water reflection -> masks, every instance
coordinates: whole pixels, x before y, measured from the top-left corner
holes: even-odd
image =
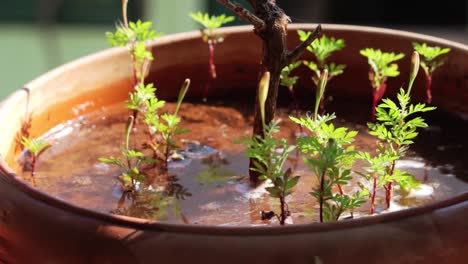
[[[237,174],[233,171],[228,169],[227,166],[231,164],[225,156],[224,156],[222,152],[217,152],[214,154],[209,156],[202,159],[201,164],[203,165],[203,169],[195,178],[194,176],[194,181],[205,184],[219,183],[223,183],[228,181]]]
[[[137,192],[123,192],[117,204],[117,208],[110,213],[126,216],[142,218],[157,221],[167,221],[171,220],[176,221],[181,221],[186,224],[189,224],[189,220],[184,213],[180,202],[192,196],[192,194],[178,182],[178,178],[174,175],[167,176],[167,181],[163,187],[153,188],[144,188]]]

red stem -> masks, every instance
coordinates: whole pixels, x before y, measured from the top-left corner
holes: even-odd
[[[386,89],[387,85],[385,82],[381,84],[381,86],[376,89],[374,89],[373,94],[373,101],[372,108],[371,121],[374,122],[375,122],[375,120],[376,108],[379,102],[382,98],[384,96]]]
[[[211,37],[209,41],[208,40],[209,54],[209,71],[212,79],[216,79],[217,77],[216,69],[214,60],[215,44],[214,40]]]
[[[36,173],[35,171],[36,163],[36,155],[33,154],[32,157],[31,173],[31,176],[33,179]]]
[[[344,194],[343,188],[342,188],[341,184],[337,184],[340,195],[343,196]]]
[[[388,210],[390,208],[390,204],[392,197],[393,186],[393,182],[389,182],[386,187],[386,205]],[[392,164],[392,166],[389,174],[391,178],[392,177],[393,177],[395,166],[396,165],[396,161],[393,161]]]
[[[426,74],[426,81],[427,97],[427,102],[428,104],[432,104],[432,94],[431,90],[432,84],[432,75],[428,74],[427,76]]]
[[[215,43],[212,36],[208,39],[209,57],[208,80],[205,86],[204,94],[203,97],[205,101],[208,97],[210,82],[215,79],[217,78],[216,68],[214,60],[215,44]]]
[[[377,188],[377,179],[374,174],[373,181],[373,189],[371,201],[370,215],[374,214],[375,210],[375,200]]]

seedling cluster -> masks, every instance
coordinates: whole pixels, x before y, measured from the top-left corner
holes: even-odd
[[[318,185],[312,188],[310,195],[319,205],[319,222],[338,221],[346,211],[352,213],[369,200],[371,214],[375,213],[377,188],[384,188],[386,196],[386,207],[390,208],[394,184],[398,184],[402,190],[411,190],[419,185],[410,174],[396,169],[396,162],[404,156],[418,134],[417,129],[427,127],[424,119],[416,115],[435,109],[422,104],[410,104],[410,93],[419,68],[419,54],[415,53],[412,60],[412,71],[407,91],[401,89],[396,102],[386,98],[379,104],[385,94],[388,78],[400,75],[397,63],[405,54],[384,52],[378,49],[366,48],[359,52],[369,60],[369,78],[373,91],[372,122],[368,124],[370,134],[377,138],[378,148],[371,152],[356,151],[353,143],[358,132],[333,125],[336,114],[324,114],[324,98],[329,81],[343,73],[347,65],[328,61],[333,53],[343,50],[346,45],[344,40],[322,35],[320,26],[313,32],[297,31],[302,43],[292,51],[287,51],[285,43],[271,43],[273,39],[286,34],[278,25],[288,24],[284,12],[274,21],[255,15],[240,5],[228,1],[218,0],[226,7],[234,12],[240,18],[253,24],[256,32],[264,41],[268,56],[263,62],[262,75],[258,90],[257,113],[254,126],[254,135],[241,141],[246,148],[246,154],[251,160],[251,182],[267,181],[269,185],[266,189],[270,196],[279,200],[279,212],[263,213],[264,218],[277,217],[280,224],[284,225],[290,213],[287,201],[301,177],[295,175],[291,168],[283,168],[289,155],[296,149],[302,153],[304,162],[317,179]],[[134,84],[135,89],[127,103],[127,108],[134,111],[127,124],[125,145],[122,149],[122,158],[101,158],[102,162],[119,166],[123,172],[118,178],[123,188],[128,191],[138,191],[143,183],[149,185],[149,179],[144,173],[145,165],[167,169],[171,154],[179,147],[173,137],[188,131],[179,127],[180,119],[177,114],[190,83],[187,79],[181,90],[175,113],[159,113],[166,103],[155,96],[156,89],[153,84],[145,84],[145,78],[149,71],[150,62],[154,60],[151,52],[147,50],[145,42],[160,35],[151,29],[151,23],[138,21],[127,23],[126,15],[126,0],[124,4],[124,22],[115,33],[107,33],[109,41],[113,46],[127,47],[133,60]],[[316,97],[313,116],[290,116],[291,120],[307,130],[307,135],[297,138],[293,145],[285,139],[277,138],[281,121],[273,119],[276,106],[276,94],[279,85],[287,87],[295,103],[296,115],[300,112],[294,89],[300,79],[292,73],[303,64],[311,70],[311,78],[316,87]],[[207,43],[209,50],[208,72],[210,81],[217,78],[214,57],[215,45],[224,41],[224,37],[215,31],[224,24],[233,21],[234,17],[224,15],[216,16],[200,13],[189,14],[191,18],[205,27],[201,30],[202,40]],[[414,44],[425,58],[421,66],[429,77],[444,61],[435,59],[450,50],[436,47],[432,49],[425,44]],[[145,125],[149,138],[142,151],[134,150],[130,143],[131,131],[139,120]],[[301,54],[306,50],[314,55],[315,61],[300,61]],[[352,182],[359,182],[360,190],[349,192],[347,187]],[[367,162],[369,167],[356,171],[354,165],[359,161]],[[151,149],[151,158],[144,154],[144,149]],[[204,100],[208,95],[209,81],[205,87]],[[263,7],[252,2],[252,6],[258,11]]]
[[[175,136],[183,134],[189,131],[180,127],[181,120],[178,114],[181,105],[190,85],[190,80],[185,80],[179,94],[176,110],[172,113],[160,113],[166,102],[156,97],[156,89],[153,83],[146,84],[145,79],[149,72],[150,64],[154,59],[152,52],[147,49],[146,42],[159,36],[152,28],[151,22],[128,22],[126,15],[128,1],[123,1],[124,24],[118,26],[115,33],[108,32],[106,35],[109,43],[113,46],[127,47],[133,63],[134,91],[129,94],[129,99],[126,103],[126,107],[134,112],[127,124],[125,134],[125,144],[121,151],[123,159],[119,157],[101,158],[100,161],[107,164],[118,166],[122,172],[117,178],[125,192],[136,192],[144,186],[150,187],[153,179],[147,171],[151,169],[156,169],[163,174],[167,172],[168,164],[170,157],[179,148],[175,140]],[[145,128],[149,139],[141,145],[140,150],[131,147],[131,137],[133,129],[140,122]],[[152,152],[151,156],[145,155],[146,148]]]
[[[315,175],[318,184],[310,190],[311,198],[316,200],[319,208],[319,222],[338,221],[346,211],[352,213],[368,201],[370,205],[369,213],[374,214],[376,210],[376,194],[379,189],[385,190],[386,208],[390,208],[395,184],[407,192],[419,186],[412,175],[397,168],[396,163],[405,156],[410,146],[418,135],[418,129],[428,126],[419,114],[436,109],[422,104],[411,104],[411,90],[421,66],[426,74],[428,103],[432,101],[431,85],[433,73],[444,64],[445,60],[439,56],[449,53],[450,49],[415,43],[408,89],[401,88],[396,101],[383,99],[387,86],[387,79],[400,75],[397,62],[405,56],[401,53],[388,53],[377,49],[367,48],[360,51],[370,65],[369,78],[373,91],[372,122],[368,123],[369,134],[376,137],[378,149],[358,152],[353,144],[358,133],[345,127],[338,127],[333,122],[338,116],[325,113],[324,99],[328,82],[344,72],[346,65],[328,61],[334,53],[346,48],[345,40],[322,35],[320,26],[313,32],[297,31],[302,43],[290,52],[286,46],[286,31],[288,18],[280,8],[276,9],[274,19],[268,14],[273,12],[257,0],[248,1],[256,12],[252,13],[240,5],[226,0],[217,0],[240,18],[254,25],[256,34],[262,38],[266,55],[262,61],[262,76],[258,88],[253,136],[240,141],[246,148],[246,156],[250,158],[251,183],[266,181],[269,196],[279,200],[279,211],[263,212],[261,216],[265,219],[276,217],[281,225],[285,225],[291,214],[287,200],[292,195],[302,176],[296,175],[292,168],[284,168],[288,158],[294,150],[300,151],[310,174]],[[145,82],[155,57],[146,45],[148,41],[161,35],[152,29],[152,22],[129,22],[127,18],[127,0],[122,0],[123,20],[115,32],[106,33],[108,41],[112,46],[127,48],[132,62],[133,89],[125,105],[132,113],[128,118],[125,130],[125,140],[118,157],[100,158],[101,162],[119,167],[120,173],[116,178],[123,192],[121,205],[128,195],[132,196],[132,203],[129,207],[119,206],[118,213],[125,214],[137,207],[139,202],[151,199],[158,205],[152,212],[160,218],[166,217],[167,208],[171,205],[175,214],[181,215],[182,211],[176,200],[191,195],[187,190],[168,179],[163,192],[153,191],[154,175],[168,175],[168,164],[179,148],[176,137],[189,131],[180,126],[179,110],[190,85],[190,80],[185,80],[180,91],[174,113],[163,112],[165,102],[157,97],[155,84]],[[290,116],[291,120],[308,132],[291,143],[285,138],[278,138],[281,120],[274,120],[278,85],[287,87],[295,103],[296,116]],[[233,16],[212,16],[198,12],[190,14],[191,18],[203,26],[202,37],[209,47],[208,75],[211,80],[217,79],[214,57],[215,45],[224,41],[224,36],[217,33],[216,29],[234,20]],[[300,78],[292,73],[304,64],[311,70],[311,78],[316,87],[316,95],[313,115],[299,116],[299,106],[294,90]],[[21,144],[31,152],[31,177],[34,177],[37,159],[51,146],[45,141],[23,137]],[[145,142],[133,142],[132,137],[137,127],[143,127],[148,137]],[[299,60],[306,50],[314,55],[315,61]],[[360,190],[346,188],[355,181],[360,186]],[[367,162],[367,167],[356,169],[356,162]],[[209,82],[205,88],[204,99],[208,96]],[[423,56],[421,63],[419,53]]]
[[[434,110],[436,107],[429,107],[421,103],[415,105],[410,103],[410,94],[420,66],[419,61],[419,55],[416,51],[412,57],[412,69],[407,91],[402,88],[397,96],[398,102],[394,102],[390,99],[385,99],[376,107],[376,115],[377,123],[368,123],[369,133],[377,138],[378,148],[371,152],[356,151],[353,142],[358,132],[350,130],[345,127],[337,127],[331,122],[336,118],[335,114],[319,114],[319,105],[324,94],[329,78],[327,69],[323,70],[319,79],[315,105],[314,116],[298,117],[290,116],[291,120],[307,129],[308,135],[296,139],[295,145],[290,146],[286,139],[274,139],[274,135],[279,129],[279,121],[275,121],[270,124],[264,124],[265,129],[264,137],[256,136],[244,140],[244,144],[248,147],[246,155],[262,162],[251,169],[261,173],[261,179],[271,181],[272,187],[266,188],[272,198],[280,198],[281,212],[277,216],[283,226],[285,222],[285,217],[289,216],[285,198],[293,192],[293,188],[298,182],[299,176],[291,178],[292,172],[290,168],[285,172],[282,167],[290,152],[296,148],[300,150],[305,156],[303,160],[312,173],[317,177],[318,185],[311,190],[311,196],[316,199],[319,206],[319,222],[337,221],[347,210],[351,214],[369,200],[370,206],[370,214],[375,214],[375,199],[378,188],[384,188],[386,199],[386,208],[390,208],[394,184],[398,184],[403,192],[417,188],[419,184],[412,175],[396,168],[396,162],[404,156],[418,134],[417,129],[427,127],[424,119],[416,114]],[[348,186],[353,180],[361,186],[361,190],[346,194],[344,186]],[[366,161],[369,165],[364,172],[355,169],[353,165],[359,160]],[[259,95],[265,94],[263,84],[265,82],[262,78]],[[261,110],[262,118],[265,113]],[[259,105],[263,107],[262,100]],[[361,176],[358,180],[356,176]]]

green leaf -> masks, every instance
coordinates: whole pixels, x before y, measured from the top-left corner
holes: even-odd
[[[401,53],[393,53],[383,52],[379,49],[365,48],[360,51],[360,54],[368,59],[368,62],[372,69],[373,73],[372,80],[373,88],[378,89],[385,80],[389,77],[395,77],[399,75],[398,66],[395,62],[402,59],[405,55]]]
[[[48,149],[52,146],[49,143],[42,139],[29,139],[26,137],[22,136],[21,144],[27,149],[35,156],[38,157]]]
[[[314,54],[318,61],[323,65],[324,65],[327,58],[331,56],[334,52],[342,50],[346,45],[344,39],[336,39],[333,37],[328,37],[325,35],[321,35],[323,36],[313,41],[311,45],[306,49]],[[299,29],[297,32],[301,41],[305,41],[309,36],[312,32],[305,32]]]
[[[291,179],[287,182],[286,187],[285,189],[287,190],[291,189],[295,186],[296,186],[300,178],[300,176],[297,176]]]
[[[235,16],[227,16],[224,14],[218,15],[220,16],[211,15],[211,16],[207,13],[203,13],[200,12],[196,13],[191,13],[190,16],[194,21],[199,23],[200,24],[206,29],[210,30],[211,31],[219,28],[225,24],[229,23],[235,20]]]

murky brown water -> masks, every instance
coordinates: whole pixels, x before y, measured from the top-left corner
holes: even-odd
[[[181,107],[182,126],[193,131],[178,138],[181,144],[186,140],[185,160],[170,163],[169,175],[159,176],[166,184],[157,181],[152,187],[156,190],[165,189],[164,193],[148,191],[133,199],[123,195],[115,178],[120,172],[117,167],[107,165],[97,161],[101,157],[118,156],[123,143],[125,124],[129,113],[122,104],[106,107],[97,112],[60,125],[50,131],[43,137],[54,145],[39,159],[35,181],[37,187],[60,199],[97,211],[171,222],[213,225],[262,225],[271,223],[260,219],[260,211],[276,209],[278,205],[276,200],[268,198],[264,190],[260,188],[253,190],[247,182],[248,160],[243,154],[243,147],[232,141],[250,134],[252,119],[250,112],[252,106],[241,103],[217,103],[210,105],[186,103]],[[464,182],[468,177],[468,166],[462,161],[468,145],[461,135],[468,135],[467,122],[440,112],[429,117],[430,128],[422,132],[409,157],[398,163],[399,167],[415,175],[417,180],[424,182],[423,190],[404,198],[396,192],[394,210],[418,205],[445,198],[468,191],[468,184]],[[300,157],[292,155],[285,166],[293,167],[295,174],[302,176],[300,182],[288,200],[293,223],[308,223],[318,221],[318,207],[309,193],[316,182],[315,176],[310,174]],[[367,105],[350,105],[344,101],[332,105],[329,111],[336,111],[341,118],[337,123],[360,131],[356,141],[358,149],[375,148],[375,139],[366,133]],[[280,109],[278,116],[283,120],[281,135],[293,142],[299,127],[289,121],[287,109]],[[136,128],[132,141],[143,142],[146,137],[141,126]],[[379,193],[377,212],[383,211],[384,201],[383,193]],[[356,215],[367,216],[368,205],[364,205]],[[166,110],[173,110],[174,104],[167,103]],[[347,186],[344,191],[356,191],[355,187]],[[23,172],[22,176],[29,179],[29,172]]]

